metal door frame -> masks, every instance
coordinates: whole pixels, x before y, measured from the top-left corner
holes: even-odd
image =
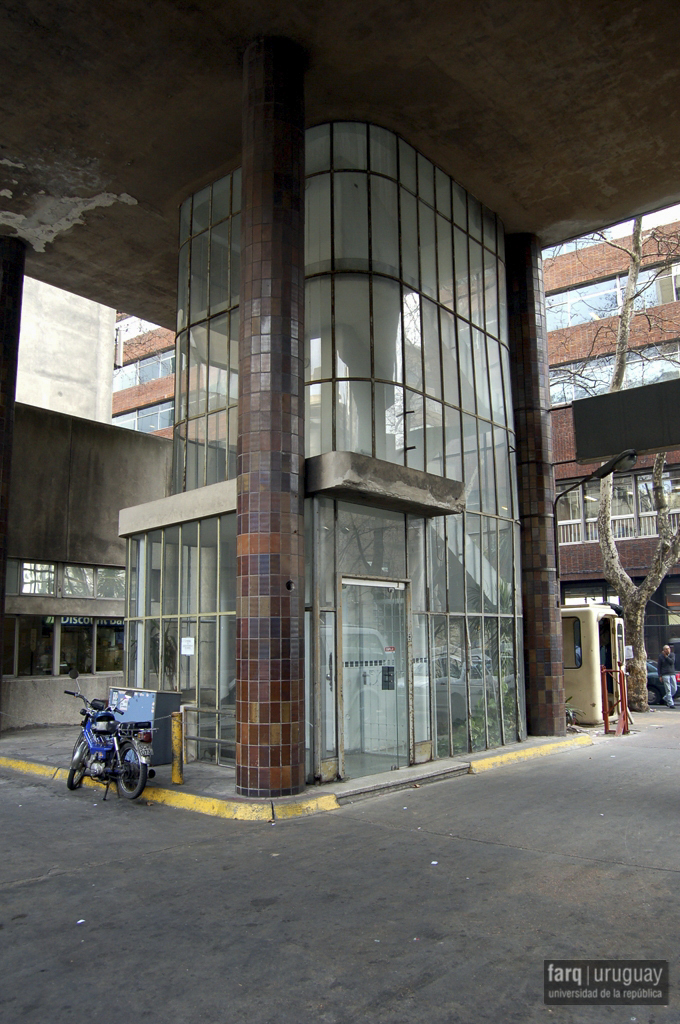
[[[398,589],[404,592],[404,608],[406,633],[405,654],[405,669],[407,712],[407,751],[408,765],[415,763],[413,678],[411,599],[411,581],[407,578],[394,578],[359,576],[343,573],[336,573],[336,622],[335,645],[337,691],[337,706],[336,711],[338,755],[338,777],[345,779],[344,706],[344,665],[342,654],[343,620],[342,597],[342,584],[354,586],[379,587],[387,589]]]

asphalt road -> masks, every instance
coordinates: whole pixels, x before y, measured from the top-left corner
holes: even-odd
[[[63,785],[0,770],[3,851],[0,863],[0,1018],[4,1024],[78,1024],[96,1019],[186,1024],[221,1021],[225,1024],[374,1024],[455,1024],[628,1021],[651,1024],[680,1021],[678,883],[680,876],[680,716],[663,710],[648,717],[639,736],[601,739],[595,746],[358,803],[333,812],[273,825],[226,821],[140,802],[132,804],[89,788],[70,794]],[[671,983],[670,1006],[547,1007],[543,1002],[543,958],[604,958],[669,959]]]

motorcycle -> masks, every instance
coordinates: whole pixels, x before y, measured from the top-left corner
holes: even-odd
[[[155,772],[150,766],[152,754],[152,731],[150,722],[125,723],[116,720],[115,715],[124,713],[119,708],[108,705],[106,701],[99,699],[89,700],[79,691],[64,690],[65,694],[80,698],[85,704],[80,713],[84,718],[82,728],[74,747],[71,764],[67,778],[67,786],[70,791],[80,787],[85,775],[106,785],[105,801],[111,782],[116,782],[118,795],[134,801],[141,795],[148,780],[155,776]],[[74,669],[69,673],[73,679],[77,679],[78,673]]]

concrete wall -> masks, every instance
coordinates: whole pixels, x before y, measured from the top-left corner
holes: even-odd
[[[164,497],[170,493],[171,479],[172,445],[170,440],[18,404],[16,408],[9,517],[8,554],[12,557],[39,560],[77,562],[104,565],[125,565],[125,541],[118,536],[118,516],[120,509]]]
[[[30,278],[24,278],[16,399],[20,402],[106,423],[111,421],[112,381],[115,325],[115,310]]]
[[[0,684],[0,705],[2,712],[0,727],[2,731],[45,725],[80,725],[79,709],[84,705],[74,697],[63,694],[65,689],[77,689],[69,675],[58,676],[22,677],[3,680]],[[99,675],[81,675],[77,682],[82,693],[90,700],[95,698],[108,699],[109,688],[123,686],[123,673],[107,673]],[[74,744],[78,733],[74,730]]]

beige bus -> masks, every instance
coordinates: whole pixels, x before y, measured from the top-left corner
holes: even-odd
[[[603,721],[601,670],[603,666],[607,669],[607,688],[610,717],[618,718],[616,709],[619,698],[619,669],[625,669],[625,646],[623,620],[610,605],[589,603],[561,607],[565,695],[569,706],[579,711],[577,722],[588,725],[600,725]]]

